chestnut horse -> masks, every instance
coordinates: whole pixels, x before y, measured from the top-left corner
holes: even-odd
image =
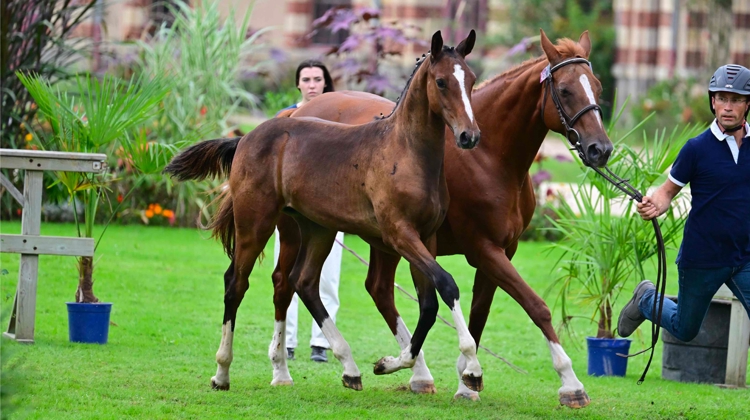
[[[541,330],[547,341],[554,367],[563,382],[558,395],[561,403],[571,407],[584,407],[590,399],[573,371],[571,361],[562,347],[551,323],[551,314],[546,304],[524,281],[510,262],[517,249],[519,237],[531,220],[536,203],[528,171],[549,129],[565,134],[590,165],[599,166],[606,164],[613,147],[603,127],[599,108],[596,101],[601,91],[600,83],[593,74],[588,61],[591,45],[588,32],[584,32],[577,43],[568,39],[560,40],[555,47],[541,30],[541,43],[545,56],[522,64],[482,84],[472,94],[472,104],[485,141],[470,154],[450,145],[453,140],[450,132],[446,133],[445,168],[450,198],[449,211],[437,234],[438,255],[463,254],[476,271],[469,329],[477,345],[485,326],[496,288],[500,287],[517,301]],[[391,108],[394,103],[376,96],[359,92],[335,92],[322,95],[294,112],[293,117],[311,116],[352,124],[362,124]],[[395,271],[400,258],[371,247],[370,263],[366,287],[402,349],[409,344],[409,333],[394,304],[393,290]],[[283,288],[299,247],[299,230],[290,218],[280,219],[281,253],[273,278],[277,288]],[[434,392],[434,388],[424,386],[433,380],[421,357],[413,368],[415,376],[409,381],[414,392]],[[456,397],[478,399],[478,394],[459,381]],[[465,369],[466,361],[462,354],[457,363],[459,373]]]
[[[445,145],[445,125],[449,126],[459,148],[470,149],[477,145],[480,134],[470,105],[470,95],[476,78],[464,61],[476,42],[474,31],[455,48],[444,46],[440,30],[432,36],[431,53],[418,63],[397,105],[388,117],[363,125],[351,126],[314,119],[280,118],[267,121],[242,138],[209,140],[193,145],[174,158],[164,171],[182,180],[229,173],[229,189],[210,225],[232,261],[225,274],[225,306],[220,347],[216,356],[218,369],[210,384],[217,389],[229,389],[229,368],[233,358],[232,345],[237,310],[248,288],[248,278],[282,213],[290,215],[299,227],[299,255],[291,268],[288,284],[276,285],[274,300],[277,308],[273,339],[269,351],[274,370],[272,385],[290,385],[284,342],[286,311],[295,289],[330,343],[334,355],[344,366],[343,382],[346,387],[362,390],[361,374],[352,357],[350,348],[331,320],[318,295],[320,270],[332,247],[337,230],[356,234],[375,247],[402,255],[429,282],[422,287],[432,293],[421,293],[423,311],[413,340],[423,340],[437,313],[436,289],[453,314],[459,338],[459,348],[468,362],[462,374],[468,388],[482,390],[482,372],[476,353],[476,346],[467,328],[459,303],[459,292],[454,280],[435,260],[435,233],[447,212],[448,194],[443,168]],[[385,364],[412,367],[417,357],[407,350],[397,357],[383,358]]]

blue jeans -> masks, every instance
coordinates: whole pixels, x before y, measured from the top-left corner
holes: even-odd
[[[680,341],[689,341],[696,337],[706,315],[713,296],[724,283],[728,287],[744,306],[750,316],[750,262],[744,266],[706,269],[678,269],[679,275],[679,281],[678,304],[665,298],[660,325]],[[647,290],[639,303],[639,310],[645,317],[653,322],[656,316],[653,310],[654,300],[658,294],[653,290]]]

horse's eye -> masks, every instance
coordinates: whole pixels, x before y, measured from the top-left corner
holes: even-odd
[[[571,93],[567,88],[563,88],[559,90],[561,91],[560,92],[561,96],[566,97],[567,97],[571,95]]]
[[[442,79],[437,79],[436,81],[437,87],[441,89],[445,89],[447,87],[446,82]]]

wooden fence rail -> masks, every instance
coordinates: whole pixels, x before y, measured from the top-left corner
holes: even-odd
[[[102,154],[74,153],[7,149],[0,149],[0,169],[25,169],[23,193],[19,192],[7,178],[0,173],[0,183],[22,207],[22,230],[20,235],[0,234],[0,252],[20,253],[19,278],[8,329],[3,335],[19,342],[33,343],[34,337],[36,297],[39,254],[81,256],[93,256],[95,244],[93,238],[83,238],[40,236],[43,180],[43,171],[87,172],[96,173],[106,170],[106,155]]]

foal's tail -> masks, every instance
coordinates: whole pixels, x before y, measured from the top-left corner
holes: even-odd
[[[188,148],[173,158],[163,171],[182,181],[189,180],[201,180],[211,176],[228,175],[231,169],[232,162],[240,137],[234,137],[202,141]]]
[[[209,176],[228,175],[231,170],[232,163],[240,137],[202,141],[188,148],[175,157],[163,171],[180,180],[201,180]],[[213,230],[212,237],[220,239],[228,256],[233,260],[235,247],[235,230],[232,198],[228,188],[224,188],[222,193],[216,198],[221,200],[219,210],[213,217],[209,225],[204,228]]]

